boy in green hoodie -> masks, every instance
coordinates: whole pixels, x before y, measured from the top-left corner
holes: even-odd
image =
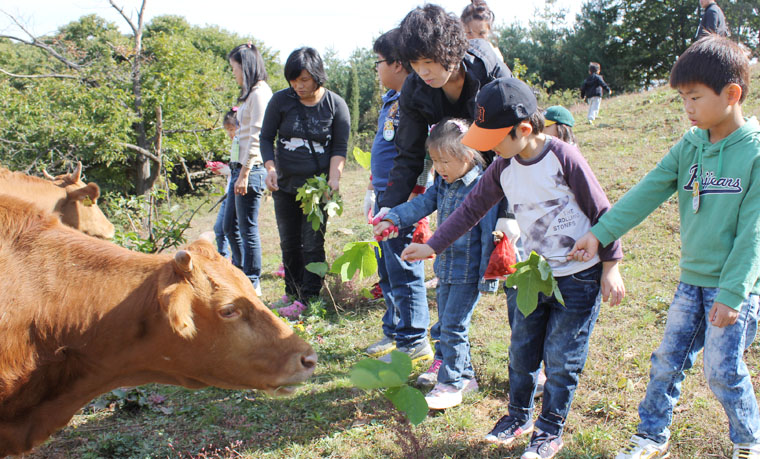
[[[757,324],[760,265],[760,126],[756,118],[744,118],[741,105],[748,91],[749,63],[747,56],[737,44],[726,38],[712,35],[693,43],[678,59],[671,72],[670,85],[680,93],[692,127],[651,172],[619,200],[575,245],[569,254],[579,262],[594,257],[599,245],[606,246],[637,225],[675,192],[678,196],[681,231],[680,281],[670,307],[662,343],[651,357],[652,367],[645,397],[639,406],[640,423],[629,444],[616,459],[668,457],[669,428],[687,369],[691,368],[699,351],[704,348],[704,372],[709,386],[728,414],[730,439],[734,444],[734,459],[760,458],[760,413],[748,369],[743,360],[743,351],[754,340]]]

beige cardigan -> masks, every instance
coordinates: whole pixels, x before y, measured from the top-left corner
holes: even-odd
[[[265,111],[268,103],[272,96],[272,91],[266,81],[259,81],[253,88],[245,101],[238,109],[237,114],[237,118],[239,125],[237,132],[239,143],[239,162],[250,170],[253,166],[263,163],[260,151],[260,133]]]

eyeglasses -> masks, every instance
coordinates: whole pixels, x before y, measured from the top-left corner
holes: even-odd
[[[384,62],[388,62],[388,60],[386,59],[382,59],[384,60],[380,60],[374,61],[374,67],[376,68],[380,63]]]

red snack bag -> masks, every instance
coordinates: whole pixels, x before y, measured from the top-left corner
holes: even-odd
[[[428,217],[423,217],[419,222],[413,234],[413,238],[412,242],[416,243],[425,244],[432,235],[429,225],[429,221]]]
[[[502,237],[500,241],[494,244],[497,244],[490,257],[488,266],[484,275],[484,279],[504,279],[508,274],[512,274],[516,271],[513,266],[516,262],[516,257],[513,244],[506,237]]]

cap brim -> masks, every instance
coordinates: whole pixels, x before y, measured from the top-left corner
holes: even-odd
[[[473,123],[463,137],[460,143],[479,151],[487,151],[491,150],[499,144],[513,128],[512,126],[504,128],[494,129],[485,129],[480,127]]]
[[[557,121],[546,119],[544,124],[546,125],[544,126],[549,126],[557,123],[555,122]]]

